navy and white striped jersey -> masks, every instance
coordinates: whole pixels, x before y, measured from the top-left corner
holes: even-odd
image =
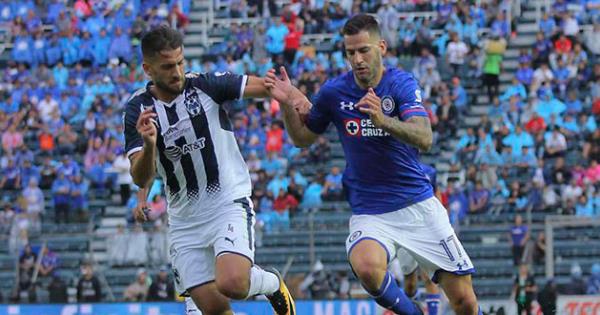
[[[247,77],[228,73],[222,74],[205,74],[187,73],[184,91],[169,104],[155,98],[149,91],[152,82],[132,95],[126,106],[124,118],[125,145],[128,156],[142,149],[143,140],[136,128],[136,122],[141,112],[146,108],[152,108],[156,114],[157,138],[157,152],[156,165],[158,173],[164,181],[170,220],[179,218],[183,219],[195,216],[201,216],[208,210],[218,207],[220,203],[251,195],[251,184],[248,169],[236,143],[231,122],[221,104],[226,101],[241,98],[247,81]]]

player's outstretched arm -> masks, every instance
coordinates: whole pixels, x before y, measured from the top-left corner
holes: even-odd
[[[271,97],[277,100],[281,105],[284,123],[287,131],[294,144],[299,147],[306,147],[312,144],[317,139],[318,135],[307,128],[304,122],[304,118],[308,113],[312,105],[306,96],[302,92],[292,85],[290,80],[284,67],[280,67],[281,77],[277,76],[274,69],[269,70],[263,81]]]
[[[265,86],[264,79],[259,77],[248,75],[247,83],[244,90],[243,98],[262,98],[270,96],[267,89]]]
[[[381,128],[388,132],[397,139],[417,148],[422,152],[426,152],[431,149],[433,140],[433,135],[428,117],[418,116],[414,116],[405,121],[401,121],[395,118],[384,115],[381,106],[381,99],[377,96],[372,88],[369,88],[368,92],[359,102],[358,107],[360,111],[369,115],[373,123],[376,127]]]

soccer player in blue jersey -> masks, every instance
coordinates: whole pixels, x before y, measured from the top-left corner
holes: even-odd
[[[350,233],[346,245],[351,266],[363,286],[379,304],[399,314],[422,314],[421,310],[409,299],[387,270],[388,263],[398,248],[403,248],[412,256],[434,281],[439,283],[449,299],[451,306],[457,314],[479,314],[477,302],[470,278],[475,268],[451,227],[445,208],[434,195],[432,187],[419,163],[419,152],[429,150],[432,145],[432,133],[428,116],[422,105],[421,90],[413,76],[399,69],[385,69],[381,60],[387,49],[377,22],[371,15],[359,14],[349,19],[343,27],[345,53],[353,70],[331,80],[323,85],[312,104],[298,89],[292,86],[284,67],[278,77],[273,69],[266,75],[265,84],[272,97],[280,102],[287,131],[295,144],[302,147],[310,145],[332,123],[336,126],[345,154],[347,163],[343,180],[348,201],[353,212],[349,225]]]

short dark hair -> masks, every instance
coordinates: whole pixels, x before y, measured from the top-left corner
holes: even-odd
[[[182,34],[178,31],[170,27],[164,25],[153,29],[144,35],[141,42],[141,47],[144,58],[151,58],[157,53],[164,50],[172,50],[177,49],[183,46],[183,38]]]
[[[345,24],[342,29],[342,35],[355,35],[363,31],[367,31],[371,35],[375,34],[376,35],[381,36],[381,32],[379,27],[379,23],[374,16],[367,14],[357,14],[348,20]]]

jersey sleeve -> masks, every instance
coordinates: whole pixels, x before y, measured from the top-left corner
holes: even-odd
[[[124,125],[125,143],[125,148],[128,158],[132,154],[136,152],[141,151],[143,146],[143,140],[141,136],[137,130],[136,125],[137,121],[142,110],[142,104],[137,104],[131,100],[127,104],[125,110],[123,120]]]
[[[240,99],[243,97],[245,87],[248,79],[246,75],[239,75],[226,72],[222,73],[207,73],[199,74],[191,73],[186,75],[191,78],[193,86],[199,88],[213,99],[216,103],[220,104],[226,101]]]
[[[425,109],[422,104],[422,91],[414,77],[410,76],[398,82],[396,101],[399,105],[398,110],[399,117],[403,122],[414,116],[428,117],[427,111]]]
[[[325,96],[324,89],[326,87],[322,87],[320,91],[316,95],[313,99],[313,105],[309,113],[308,117],[306,121],[306,125],[309,130],[317,134],[321,134],[324,133],[332,119],[331,114],[330,108],[328,107],[328,103]]]

